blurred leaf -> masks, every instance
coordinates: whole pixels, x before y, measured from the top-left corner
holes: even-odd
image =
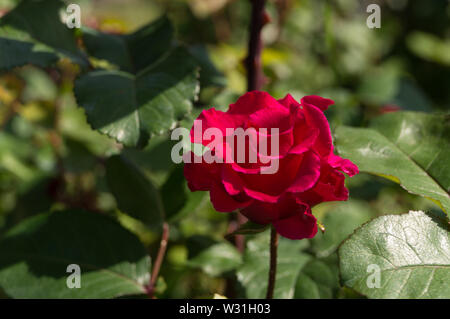
[[[181,120],[192,109],[192,102],[196,99],[198,91],[197,72],[196,64],[185,49],[178,47],[165,57],[136,75],[120,71],[93,71],[79,78],[75,82],[74,92],[78,102],[85,110],[88,121],[92,127],[128,146],[145,146],[152,134],[160,134],[175,127],[177,121]]]
[[[246,294],[246,298],[265,298],[267,289],[269,269],[269,246],[270,240],[269,231],[256,236],[247,242],[247,247],[244,256],[244,262],[237,272],[237,276],[238,280],[245,290]],[[300,252],[308,245],[306,240],[289,240],[280,236],[278,248],[278,260],[276,278],[276,284],[274,294],[274,298],[289,299],[294,297],[295,287],[300,271],[311,258],[308,254]]]
[[[22,93],[21,100],[25,103],[32,101],[40,100],[44,100],[51,101],[55,99],[57,94],[57,89],[55,84],[49,75],[43,71],[37,68],[33,67],[22,68],[19,72],[20,77],[24,79],[26,84]]]
[[[340,89],[330,89],[319,92],[319,95],[333,100],[335,103],[332,107],[328,108],[325,112],[325,114],[329,120],[331,128],[333,128],[339,125],[358,125],[361,121],[361,110],[358,106],[359,101],[355,94],[350,91],[346,89],[338,88]]]
[[[204,205],[205,204],[209,202],[209,199],[208,192],[198,191],[200,192],[190,192],[189,190],[188,194],[188,198],[186,203],[184,207],[175,215],[171,218],[170,222],[174,222],[184,220],[183,218],[187,217],[188,215],[193,214],[198,210],[200,210]],[[187,184],[186,187],[187,189]]]
[[[64,107],[61,111],[59,118],[60,123],[59,124],[62,133],[65,137],[83,144],[87,148],[95,155],[100,156],[110,155],[116,148],[116,144],[114,140],[92,129],[86,121],[86,117],[82,109],[75,106],[74,104],[69,107]]]
[[[151,182],[137,167],[122,156],[116,155],[109,158],[106,162],[106,176],[109,186],[117,201],[119,210],[141,221],[148,226],[160,228],[163,222],[164,213],[160,195],[158,191]]]
[[[296,299],[329,299],[334,297],[339,285],[337,271],[334,271],[328,264],[321,260],[317,259],[313,259],[304,266],[297,280],[294,297]]]
[[[394,97],[397,92],[398,88],[398,76],[397,72],[394,68],[389,66],[384,66],[386,67],[376,69],[372,71],[365,74],[358,89],[358,94],[362,100],[368,103],[380,105],[381,104],[386,103]]]
[[[259,224],[249,221],[247,221],[247,222],[239,226],[237,230],[233,232],[226,236],[241,235],[252,235],[257,234],[264,231],[270,226],[269,224],[263,225]]]
[[[63,161],[65,171],[70,172],[77,172],[90,171],[94,169],[97,162],[95,155],[86,147],[86,145],[76,140],[69,138],[64,139],[64,144],[66,151]]]
[[[359,226],[368,220],[373,216],[371,211],[367,203],[360,201],[350,200],[352,201],[339,203],[333,208],[329,210],[321,221],[326,229],[325,233],[318,233],[311,241],[312,250],[321,258],[329,256],[337,250],[339,244]]]
[[[185,187],[185,183],[186,181],[183,172],[183,166],[179,165],[173,169],[168,178],[162,186],[161,189],[161,196],[164,208],[166,214],[167,220],[173,219],[177,213],[183,208],[187,200],[187,193]]]
[[[416,111],[421,111],[425,112],[432,111],[431,103],[424,93],[415,83],[410,80],[402,79],[399,84],[399,89],[396,96],[391,100],[389,104],[395,105],[405,110]]]
[[[150,258],[141,244],[136,237],[109,218],[98,214],[81,211],[66,211],[42,214],[27,220],[15,227],[5,235],[0,243],[0,285],[9,296],[16,298],[108,298],[126,295],[145,293],[144,286],[149,279]],[[66,270],[70,264],[77,264],[81,269],[81,288],[69,289],[66,283],[70,274]]]
[[[187,264],[188,266],[202,269],[202,271],[211,276],[217,276],[237,268],[242,262],[242,257],[238,250],[233,245],[226,241],[215,241],[207,237],[201,236],[194,236],[189,239],[188,245],[189,253]]]
[[[183,165],[177,165],[170,173],[167,179],[162,186],[160,190],[166,216],[166,220],[170,223],[178,222],[188,215],[193,213],[200,208],[202,203],[206,196],[206,192],[191,192],[188,188],[186,180],[183,171]]]
[[[206,47],[202,45],[194,45],[189,48],[189,51],[195,59],[200,67],[200,83],[202,88],[210,86],[215,86],[224,87],[226,84],[226,80],[223,74],[217,69],[213,63],[210,58]]]
[[[177,165],[171,160],[171,151],[176,142],[167,137],[169,136],[164,135],[160,136],[156,136],[150,140],[148,145],[144,149],[130,148],[126,148],[122,150],[122,154],[124,155],[135,163],[140,167],[151,173],[150,176],[155,185],[162,186],[169,176],[169,172]]]
[[[417,31],[410,33],[406,39],[406,43],[409,49],[415,54],[423,59],[439,63],[445,65],[450,66],[450,40],[446,39],[441,39],[432,34]]]
[[[57,0],[41,0],[39,1],[22,1],[15,8],[0,19],[0,69],[8,69],[30,63],[44,67],[56,62],[60,55],[64,55],[69,57],[76,63],[86,66],[88,62],[77,47],[73,31],[63,24],[60,19],[59,11],[65,3]],[[45,21],[45,27],[41,24]]]
[[[50,192],[50,187],[52,186],[53,178],[49,176],[44,176],[31,181],[28,183],[22,183],[18,191],[16,202],[16,205],[12,213],[8,215],[7,222],[7,226],[9,227],[16,224],[24,219],[40,213],[49,211],[53,203]]]
[[[19,157],[23,158],[31,155],[33,151],[32,145],[14,135],[8,133],[1,130],[0,135],[0,158],[6,154],[10,152]]]
[[[215,13],[220,10],[225,6],[226,6],[229,1],[230,0],[217,0],[213,1],[193,0],[189,0],[187,1],[190,7],[194,14],[200,18],[204,18],[210,15]]]
[[[381,116],[374,121],[371,128],[360,128],[340,127],[335,131],[336,145],[340,155],[351,160],[359,167],[360,171],[366,172],[381,176],[400,184],[403,188],[412,193],[429,198],[435,202],[449,215],[450,209],[450,197],[448,191],[450,187],[450,168],[447,164],[450,153],[449,143],[450,139],[450,124],[448,116],[409,112],[396,112]]]
[[[407,214],[382,216],[364,225],[346,240],[339,249],[341,278],[344,284],[371,298],[450,298],[450,285],[448,285],[450,278],[450,238],[448,226],[445,222],[419,211],[411,211]],[[372,287],[372,283],[376,285],[376,266],[380,271],[380,278],[379,287]]]
[[[19,157],[16,153],[9,150],[0,150],[0,167],[16,176],[24,182],[28,182],[32,180],[37,172],[29,165]]]
[[[171,49],[173,38],[173,28],[168,18],[164,16],[144,26],[138,30],[130,34],[120,35],[105,33],[89,28],[83,28],[83,41],[89,54],[99,59],[103,59],[118,66],[122,70],[127,72],[136,74],[141,71],[146,67],[155,62]]]

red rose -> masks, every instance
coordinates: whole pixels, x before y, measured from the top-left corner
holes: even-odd
[[[224,137],[230,135],[227,129],[267,128],[268,132],[273,128],[278,128],[278,134],[268,134],[269,141],[276,137],[279,144],[278,157],[269,152],[263,153],[258,150],[256,163],[248,162],[250,152],[246,152],[244,164],[237,161],[229,142],[224,141],[221,148],[217,146],[210,149],[204,154],[225,158],[227,154],[233,153],[229,161],[208,163],[190,152],[190,163],[185,163],[184,173],[191,191],[210,191],[210,198],[216,210],[222,212],[230,212],[238,209],[251,221],[262,224],[273,224],[279,234],[290,239],[312,238],[317,232],[317,220],[311,213],[311,207],[325,201],[339,201],[348,199],[348,191],[344,185],[345,173],[352,177],[359,169],[351,162],[333,154],[333,147],[329,124],[323,112],[335,102],[315,95],[303,97],[299,104],[289,93],[284,99],[276,100],[266,92],[254,91],[244,94],[235,104],[231,104],[227,112],[218,111],[213,108],[203,111],[198,118],[202,134],[209,128],[218,128]],[[191,131],[191,139],[193,143],[200,143],[206,146],[213,140],[209,137],[205,138],[194,133],[195,123]],[[262,173],[267,166],[267,156],[278,161],[278,170],[272,174]],[[260,139],[263,134],[259,130],[255,135]]]

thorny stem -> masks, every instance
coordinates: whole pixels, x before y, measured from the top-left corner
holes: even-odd
[[[147,294],[149,298],[153,298],[157,280],[165,254],[169,237],[169,225],[166,221],[163,224],[163,230],[160,245],[154,265],[152,270],[150,282],[147,288]]]
[[[273,299],[274,290],[275,286],[276,279],[277,257],[278,238],[278,234],[275,229],[274,227],[271,228],[270,249],[270,267],[268,281],[268,287],[266,297],[266,299]]]

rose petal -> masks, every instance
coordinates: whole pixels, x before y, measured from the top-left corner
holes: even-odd
[[[319,130],[319,134],[312,148],[317,151],[320,155],[324,156],[328,156],[332,152],[333,148],[331,133],[328,121],[322,111],[313,105],[305,104],[303,107],[304,114],[307,122],[309,126],[315,128]]]
[[[222,181],[222,185],[223,183],[224,187],[228,194],[232,195],[236,195],[242,192],[243,190],[243,182],[238,174],[234,171],[232,169],[229,165],[223,165],[221,173]]]
[[[317,204],[322,202],[333,201],[342,201],[348,199],[348,191],[344,184],[345,176],[341,173],[327,164],[323,164],[321,171],[321,175],[318,181],[313,188],[299,195],[299,198],[304,202],[308,204],[312,207]]]
[[[309,150],[314,144],[316,140],[319,135],[319,130],[318,130],[311,128],[312,129],[302,131],[294,133],[295,139],[295,140],[299,140],[293,143],[295,146],[290,149],[288,153],[295,154],[301,154]]]
[[[259,159],[265,163],[271,159],[278,159],[282,158],[288,154],[291,150],[293,146],[294,142],[293,133],[293,127],[287,130],[277,134],[272,134],[270,129],[265,132],[260,130],[254,133],[255,137],[252,140],[257,142],[250,143],[251,151],[255,153]],[[271,145],[277,145],[277,149],[273,149]],[[264,134],[267,132],[269,134]]]
[[[185,162],[184,167],[184,175],[188,183],[188,186],[191,191],[205,191],[211,189],[211,184],[217,177],[219,172],[219,168],[217,164],[213,163],[209,164],[202,160],[201,156],[198,156],[191,152],[184,155],[184,157],[191,159],[189,163]],[[198,163],[194,162],[198,160]]]
[[[260,224],[266,224],[270,223],[278,218],[278,208],[276,203],[271,203],[256,201],[255,200],[252,204],[243,209],[241,209],[241,213],[253,222]]]
[[[299,168],[298,169],[295,179],[292,183],[287,190],[288,192],[297,193],[303,192],[313,187],[319,178],[320,174],[321,164],[320,159],[314,152],[310,151],[305,153]]]
[[[308,209],[303,213],[299,212],[288,217],[283,219],[278,220],[275,222],[273,224],[277,232],[284,237],[291,239],[299,239],[310,238],[314,237],[317,232],[317,222],[316,218],[312,215]]]
[[[266,92],[262,91],[252,91],[246,93],[237,100],[235,104],[230,104],[229,109],[226,113],[231,114],[249,115],[261,109],[272,106],[276,107],[280,105],[277,100],[276,100]]]
[[[249,115],[249,125],[256,128],[278,128],[280,133],[288,130],[292,130],[293,119],[291,118],[289,110],[277,103],[279,107],[270,106],[255,112]]]
[[[359,170],[357,166],[349,160],[348,159],[344,159],[338,156],[331,153],[328,159],[328,163],[329,163],[331,167],[336,168],[347,174],[350,177],[355,175],[359,173]]]
[[[330,99],[325,98],[315,95],[311,95],[307,96],[304,96],[301,100],[301,104],[303,105],[307,104],[316,106],[317,107],[323,111],[327,110],[329,106],[334,104],[334,101]]]
[[[279,160],[278,161],[278,170],[272,174],[239,174],[244,182],[246,193],[251,197],[259,200],[272,202],[285,192],[292,183],[296,177],[296,175],[302,162],[303,155],[293,155],[289,154],[289,155]]]
[[[191,140],[192,143],[197,143],[202,144],[206,146],[213,141],[213,138],[204,138],[204,132],[208,129],[218,129],[221,133],[224,138],[227,136],[227,128],[235,130],[234,129],[243,125],[244,119],[243,117],[230,115],[230,114],[210,108],[210,109],[202,111],[196,120],[190,132]],[[201,128],[197,125],[198,121],[201,121]],[[198,136],[194,136],[197,129],[198,131]]]
[[[293,107],[300,107],[300,104],[293,98],[291,94],[287,94],[283,99],[279,99],[278,102],[282,105],[289,109],[290,109]]]
[[[279,195],[271,195],[258,191],[250,189],[246,187],[244,187],[244,190],[247,195],[252,198],[263,202],[274,203],[276,203],[278,200],[281,194]]]
[[[241,202],[236,200],[231,196],[227,194],[223,186],[215,182],[212,186],[210,193],[210,199],[215,209],[220,212],[231,212],[237,209],[243,208],[251,204],[252,200],[249,200]]]
[[[306,209],[307,205],[303,204],[290,194],[286,193],[279,197],[277,201],[272,203],[267,202],[255,201],[250,205],[240,211],[252,221],[257,223],[264,224],[270,223],[277,220],[281,218],[285,218],[291,215],[300,209],[302,212]]]

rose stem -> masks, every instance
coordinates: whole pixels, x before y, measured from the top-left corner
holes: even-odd
[[[264,78],[262,70],[261,58],[261,54],[263,46],[261,35],[262,28],[269,20],[264,8],[266,0],[250,0],[251,4],[251,19],[249,27],[248,56],[245,60],[245,64],[247,71],[247,91],[261,90],[263,84]],[[237,235],[235,239],[236,246],[240,252],[243,252],[245,248],[244,235]],[[237,215],[237,227],[246,222],[246,218],[238,212]]]
[[[152,270],[151,277],[149,285],[147,289],[147,294],[149,298],[153,298],[153,296],[158,276],[165,254],[167,246],[169,235],[169,224],[165,222],[163,224],[163,230],[160,245],[154,265]]]
[[[251,20],[249,30],[250,35],[248,45],[248,55],[245,61],[245,65],[247,70],[247,91],[260,90],[262,87],[264,78],[262,70],[261,55],[263,45],[261,37],[261,31],[264,24],[268,22],[268,17],[264,10],[265,0],[250,0],[252,5]]]
[[[268,287],[266,297],[266,299],[273,299],[276,278],[277,258],[278,236],[278,234],[273,226],[272,226],[271,230],[270,247],[270,267],[268,281]]]
[[[264,8],[266,0],[249,0],[251,3],[251,19],[249,29],[248,54],[244,62],[247,72],[247,91],[261,90],[263,84],[264,78],[262,70],[261,55],[263,45],[261,37],[261,32],[262,28],[269,20]],[[229,232],[235,231],[239,226],[246,222],[246,219],[238,210],[237,217],[231,214],[230,219]],[[235,245],[240,252],[243,253],[245,249],[245,239],[243,235],[235,235]],[[234,282],[232,278],[227,279],[226,293],[229,298],[235,298]]]

